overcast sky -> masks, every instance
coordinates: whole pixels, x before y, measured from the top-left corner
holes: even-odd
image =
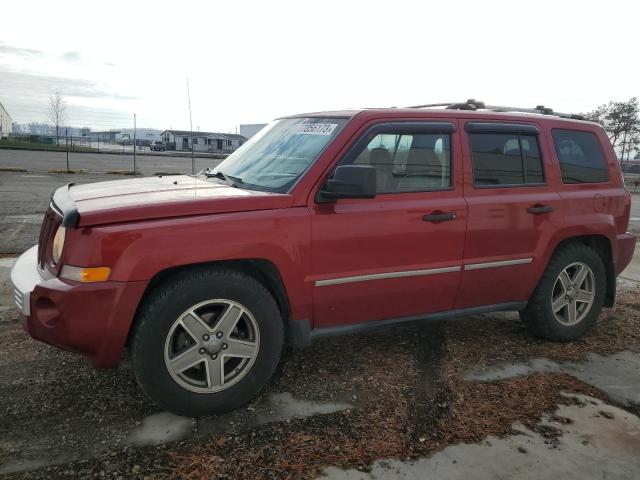
[[[357,107],[396,106],[477,98],[493,104],[520,106],[548,105],[559,111],[586,111],[608,101],[640,96],[640,3],[636,1],[446,1],[274,1],[100,1],[4,1],[0,13],[0,100],[16,122],[46,121],[48,97],[57,89],[68,99],[70,125],[103,129],[129,127],[136,111],[139,127],[189,129],[186,78],[190,80],[194,130],[234,131],[238,124],[264,122],[281,115],[311,111]]]

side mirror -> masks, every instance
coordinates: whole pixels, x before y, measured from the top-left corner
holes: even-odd
[[[376,195],[377,184],[376,175],[376,170],[374,167],[362,165],[344,165],[336,168],[333,178],[328,179],[326,185],[320,192],[321,196],[326,200],[330,200],[342,198],[374,198]]]

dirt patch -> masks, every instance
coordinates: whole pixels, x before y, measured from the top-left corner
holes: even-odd
[[[438,424],[438,429],[442,432],[441,437],[423,450],[425,454],[454,443],[467,442],[478,442],[489,435],[502,436],[512,433],[512,423],[519,422],[535,431],[542,415],[553,410],[560,404],[568,404],[572,401],[561,395],[562,391],[586,394],[604,400],[607,396],[598,390],[566,374],[543,373],[494,383],[460,381],[457,377],[450,377],[451,406],[447,416],[443,417]]]
[[[414,459],[440,450],[449,445],[462,442],[478,442],[490,435],[499,437],[513,434],[512,425],[517,421],[536,431],[543,428],[537,425],[543,414],[555,410],[558,404],[568,404],[574,401],[561,395],[561,391],[581,393],[604,399],[604,395],[596,389],[567,375],[546,373],[492,384],[463,382],[452,376],[443,380],[439,391],[432,398],[431,416],[416,417],[403,399],[394,395],[376,396],[374,404],[360,404],[354,411],[283,425],[276,425],[245,435],[215,439],[211,442],[199,444],[195,450],[170,452],[172,472],[180,478],[288,479],[313,478],[327,465],[368,470],[375,459],[384,458]],[[558,434],[549,427],[541,434],[552,440]]]
[[[577,401],[561,395],[562,391],[581,393],[606,400],[604,393],[566,374],[542,373],[492,383],[464,381],[461,374],[472,366],[543,356],[556,360],[581,360],[590,352],[605,355],[624,350],[640,351],[640,291],[621,294],[616,309],[605,310],[597,328],[582,340],[569,344],[553,344],[533,338],[513,315],[491,315],[392,330],[375,334],[322,340],[304,351],[288,351],[268,392],[290,392],[294,397],[314,401],[348,401],[354,405],[351,410],[252,427],[243,426],[243,409],[233,419],[238,425],[226,433],[162,446],[108,451],[95,458],[42,468],[8,478],[95,478],[99,477],[154,478],[306,479],[315,477],[327,465],[368,470],[374,460],[382,458],[409,459],[431,454],[453,443],[481,441],[490,435],[501,436],[517,434],[512,427],[516,421],[542,434],[551,444],[557,440],[558,429],[538,426],[543,414],[554,411],[558,405]],[[6,402],[7,415],[0,418],[0,429],[13,435],[26,424],[28,435],[37,436],[37,421],[44,419],[37,409],[41,408],[59,423],[78,421],[89,404],[98,412],[84,426],[93,436],[112,431],[114,422],[131,421],[130,411],[155,411],[140,394],[128,370],[94,373],[76,357],[24,339],[6,321],[0,325],[0,395]],[[3,365],[18,363],[22,357],[27,360],[18,372],[7,372]],[[37,381],[38,369],[56,378],[56,382]],[[44,421],[40,428],[59,428],[53,421]],[[76,441],[79,435],[66,430]]]
[[[603,310],[595,327],[581,339],[566,343],[555,343],[539,339],[530,334],[523,322],[517,320],[517,314],[508,314],[485,316],[474,316],[450,322],[447,328],[447,336],[450,340],[448,361],[453,363],[457,370],[481,364],[492,364],[508,361],[538,357],[543,357],[557,361],[583,361],[589,353],[608,355],[625,350],[640,352],[640,290],[635,289],[620,294],[614,308]]]
[[[519,422],[535,431],[546,428],[541,434],[552,443],[560,430],[537,425],[544,414],[553,411],[559,405],[576,401],[561,395],[562,391],[580,393],[604,400],[607,396],[595,388],[566,374],[544,373],[492,383],[462,381],[460,375],[464,369],[481,362],[496,362],[531,356],[546,356],[557,359],[582,359],[590,352],[606,354],[640,347],[640,330],[637,307],[640,293],[636,291],[622,294],[615,309],[605,310],[598,328],[583,340],[572,344],[551,344],[531,337],[520,322],[511,317],[499,316],[476,317],[418,328],[415,333],[415,386],[408,389],[410,402],[395,395],[361,385],[371,402],[361,401],[352,412],[325,417],[326,423],[304,422],[276,431],[265,429],[251,441],[242,437],[226,439],[223,444],[201,444],[196,452],[173,452],[171,456],[173,471],[184,478],[218,477],[223,478],[312,478],[326,465],[367,470],[375,458],[415,458],[432,453],[452,444],[463,442],[478,442],[490,435],[501,436],[512,434],[512,424]],[[378,372],[367,364],[366,371],[378,379]],[[399,381],[391,376],[385,384],[385,389]]]

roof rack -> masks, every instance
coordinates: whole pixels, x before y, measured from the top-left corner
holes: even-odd
[[[455,102],[431,104],[418,105],[407,107],[417,109],[426,108],[443,107],[447,109],[466,110],[486,110],[498,112],[508,112],[527,113],[547,115],[551,115],[563,118],[582,120],[586,120],[585,116],[578,114],[554,112],[552,108],[539,105],[534,108],[528,108],[501,106],[486,105],[484,102],[473,99],[469,99],[465,102]]]

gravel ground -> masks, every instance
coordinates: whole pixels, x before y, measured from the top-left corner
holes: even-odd
[[[607,395],[567,374],[543,373],[491,383],[464,381],[461,375],[471,367],[540,356],[557,360],[582,360],[589,352],[605,355],[624,350],[640,352],[640,290],[621,293],[616,308],[604,311],[599,326],[582,340],[566,344],[551,344],[531,337],[513,315],[488,315],[423,325],[374,334],[322,340],[306,350],[286,352],[280,369],[263,396],[288,391],[296,398],[321,402],[349,402],[353,407],[338,412],[257,425],[249,420],[262,404],[260,400],[224,419],[225,427],[203,436],[157,446],[139,448],[125,445],[128,434],[142,417],[159,411],[139,392],[127,363],[119,371],[95,372],[76,356],[29,340],[18,326],[15,311],[6,312],[0,318],[0,397],[3,401],[0,422],[0,465],[18,459],[29,462],[27,472],[8,474],[7,478],[227,478],[239,479],[274,478],[312,478],[328,465],[365,470],[378,458],[414,459],[459,442],[477,442],[489,435],[504,436],[511,434],[515,420],[542,433],[552,447],[560,430],[537,425],[542,415],[571,400],[560,395],[561,390],[585,394],[605,400]],[[626,408],[638,414],[636,405]]]

